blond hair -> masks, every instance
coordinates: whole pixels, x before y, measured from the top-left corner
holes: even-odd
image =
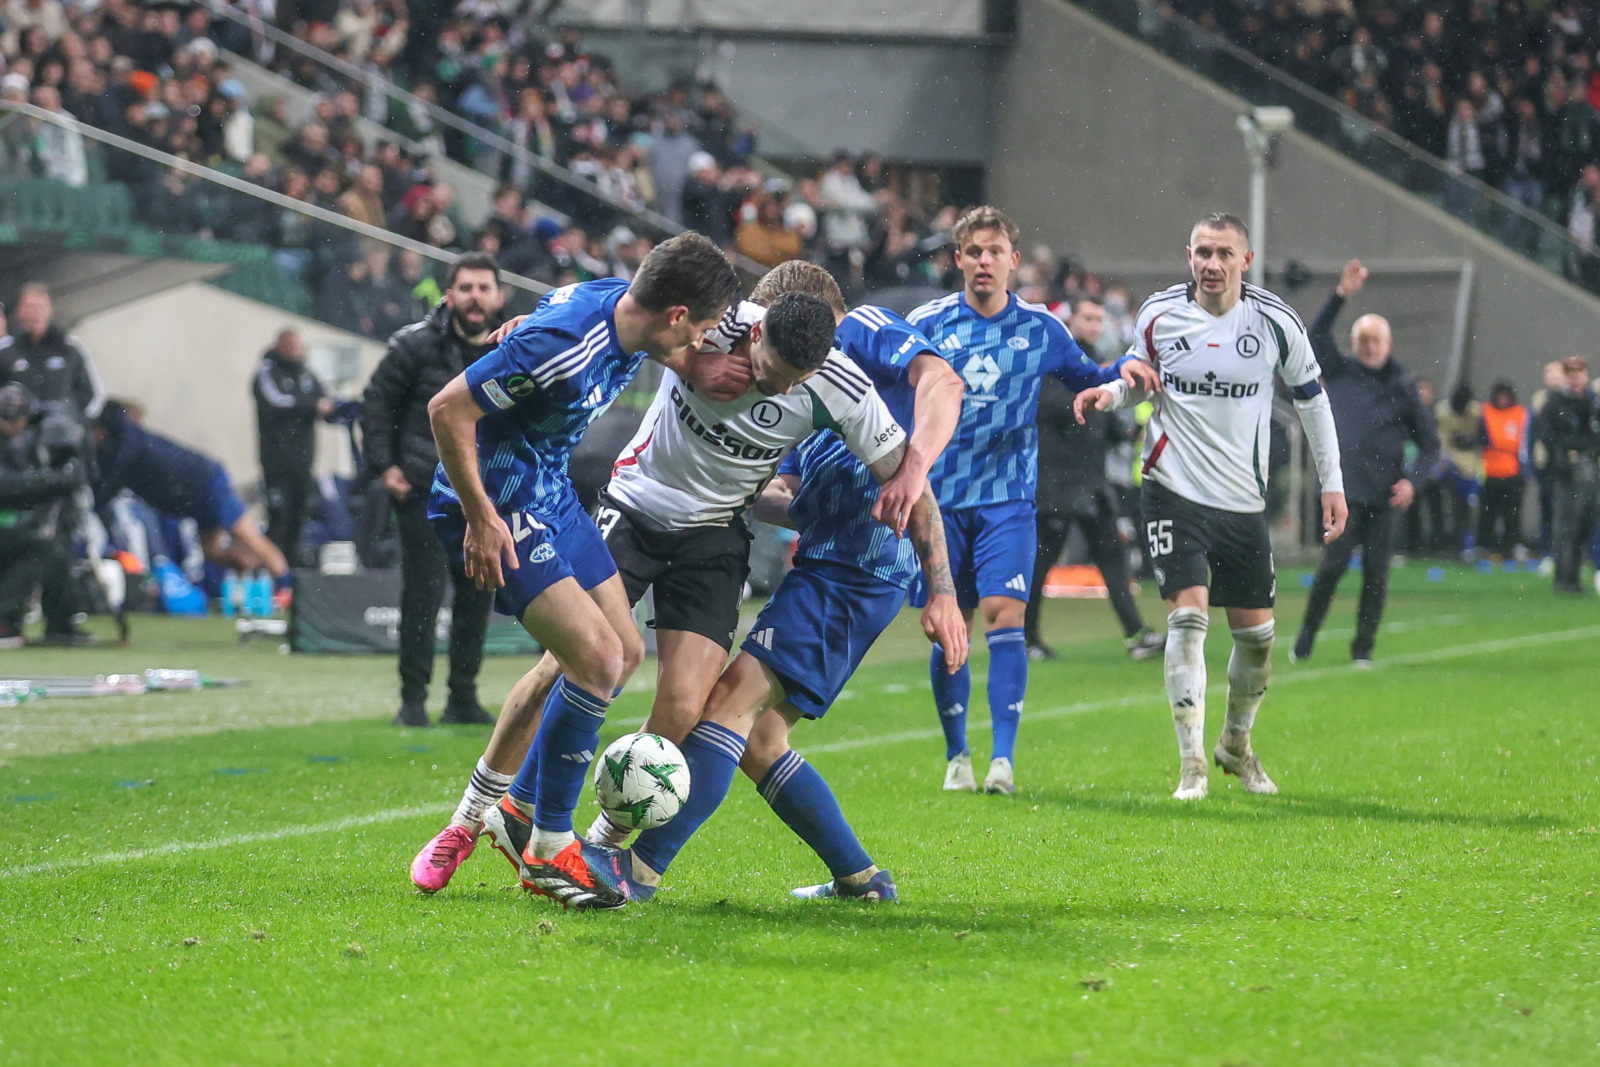
[[[985,205],[970,209],[959,218],[951,229],[951,240],[958,249],[966,242],[970,235],[979,230],[995,230],[1005,235],[1013,250],[1017,248],[1021,232],[1016,224],[1001,210],[992,206]]]

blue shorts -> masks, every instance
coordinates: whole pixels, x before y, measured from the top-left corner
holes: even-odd
[[[569,491],[553,512],[527,510],[502,516],[512,531],[519,568],[512,570],[501,567],[506,584],[495,592],[494,609],[521,621],[529,605],[546,589],[565,578],[574,578],[584,590],[591,590],[617,573],[617,568],[597,528],[579,503],[575,493]],[[454,565],[462,565],[464,558],[463,544],[466,527],[464,517],[456,507],[436,508],[430,500],[429,520]]]
[[[208,491],[192,517],[202,533],[215,529],[230,529],[248,510],[235,491],[225,469],[220,464],[212,463]]]
[[[905,591],[855,568],[837,563],[802,559],[789,571],[759,615],[741,648],[776,674],[790,704],[808,719],[823,717],[874,642],[900,611]]]
[[[964,610],[975,609],[983,597],[1004,596],[1027,602],[1030,598],[1032,576],[1037,546],[1036,507],[1032,501],[1011,501],[979,507],[944,511],[943,518],[950,565],[960,607]],[[926,589],[920,572],[910,591],[911,603],[919,608],[926,604]]]

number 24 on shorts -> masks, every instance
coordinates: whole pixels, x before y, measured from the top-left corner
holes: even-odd
[[[1146,530],[1149,549],[1152,557],[1169,555],[1173,549],[1172,520],[1168,519],[1150,521],[1146,523]]]

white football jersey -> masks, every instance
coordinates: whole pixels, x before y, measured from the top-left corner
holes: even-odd
[[[1314,383],[1321,374],[1303,324],[1294,310],[1271,292],[1245,283],[1242,297],[1228,313],[1215,317],[1194,301],[1192,283],[1174,285],[1149,297],[1140,308],[1129,353],[1153,363],[1161,375],[1162,391],[1152,397],[1155,409],[1145,434],[1142,462],[1143,475],[1188,500],[1222,510],[1244,513],[1262,512],[1265,506],[1274,372],[1293,389]]]
[[[818,429],[834,429],[863,463],[874,463],[906,440],[906,433],[892,417],[867,375],[836,349],[816,373],[785,395],[766,397],[753,388],[738,400],[724,403],[709,401],[668,370],[637,433],[617,459],[607,491],[611,497],[664,528],[674,530],[727,523],[750,505],[772,477],[785,453]]]

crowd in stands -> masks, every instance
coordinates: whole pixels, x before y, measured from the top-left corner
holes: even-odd
[[[1600,8],[1587,0],[1440,0],[1431,4],[1382,0],[1161,0],[1160,9],[1181,13],[1444,161],[1452,174],[1477,179],[1566,228],[1580,251],[1566,265],[1569,275],[1592,289],[1600,288],[1600,259],[1595,258],[1600,189],[1600,74],[1595,65],[1600,42]],[[1501,228],[1506,243],[1534,252],[1538,238],[1536,228],[1513,213],[1491,213],[1465,182],[1450,182],[1444,188],[1444,206],[1458,216]]]
[[[432,5],[344,0],[319,13],[306,3],[290,28],[306,40],[376,76],[367,84],[265,41],[198,5],[8,0],[1,44],[0,98],[28,102],[74,120],[65,125],[14,119],[0,128],[0,176],[45,178],[78,188],[103,177],[131,188],[138,222],[155,230],[272,248],[275,260],[313,293],[318,317],[376,339],[418,316],[439,293],[432,262],[298,213],[85,139],[74,123],[97,127],[287,196],[447,251],[489,250],[512,272],[552,284],[630,274],[652,241],[630,216],[535,167],[520,153],[462,135],[430,114],[370,86],[394,84],[471,119],[535,158],[566,168],[621,203],[657,211],[763,266],[803,256],[830,265],[854,295],[884,286],[938,284],[951,269],[944,239],[954,210],[917,221],[880,158],[839,153],[819,175],[795,181],[766,175],[750,164],[755,142],[714,86],[676,86],[655,95],[623,93],[606,58],[587,54],[571,30],[543,39],[475,4],[443,17]],[[311,116],[296,123],[283,96],[253,96],[229,64],[229,52],[267,61],[314,94]],[[479,169],[499,182],[488,219],[467,219],[432,161],[442,154]],[[394,138],[362,139],[362,119],[388,127]]]

